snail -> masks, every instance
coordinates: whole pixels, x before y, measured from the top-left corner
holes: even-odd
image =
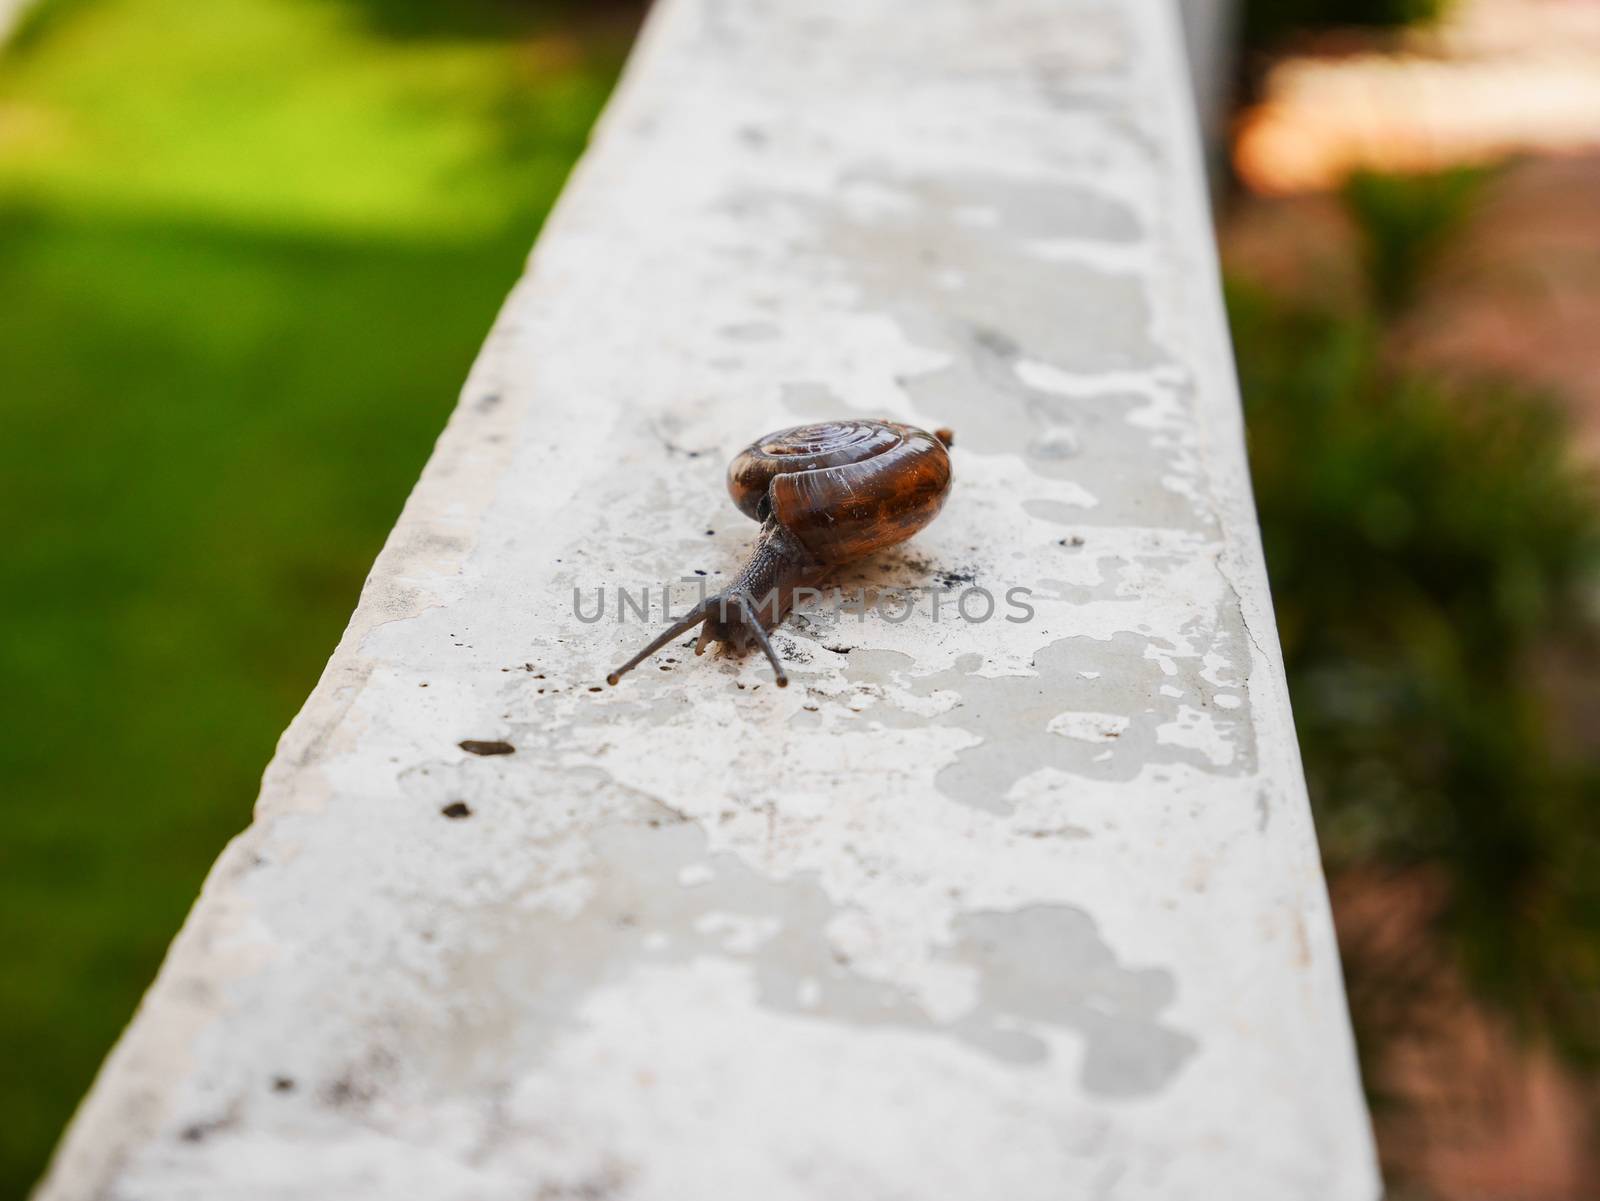
[[[946,428],[933,433],[885,420],[847,420],[791,427],[762,437],[737,454],[728,468],[727,487],[738,509],[763,525],[750,558],[728,589],[705,599],[606,678],[611,685],[672,640],[697,625],[703,626],[693,650],[699,656],[713,641],[740,655],[757,645],[771,664],[779,687],[787,686],[787,675],[766,634],[793,606],[796,590],[816,585],[835,568],[910,538],[938,514],[951,488],[951,467],[947,449],[954,437]]]

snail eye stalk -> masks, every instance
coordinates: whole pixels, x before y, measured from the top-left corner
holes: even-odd
[[[711,601],[704,601],[691,610],[687,615],[665,631],[625,663],[607,675],[607,684],[615,686],[622,676],[653,655],[673,639],[704,621],[709,615]]]

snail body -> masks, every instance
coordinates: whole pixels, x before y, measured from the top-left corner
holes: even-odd
[[[791,427],[760,438],[734,457],[726,475],[729,494],[743,514],[763,524],[751,557],[729,588],[706,599],[606,679],[611,684],[678,635],[701,624],[695,654],[717,641],[738,654],[758,645],[772,664],[779,687],[788,680],[766,634],[792,607],[797,589],[815,586],[835,568],[910,538],[937,515],[951,488],[950,431],[932,433],[899,423],[871,420],[848,420]]]

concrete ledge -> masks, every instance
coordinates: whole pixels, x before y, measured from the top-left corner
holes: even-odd
[[[251,828],[230,846],[62,1146],[41,1198],[276,1199],[1097,1198],[1369,1199],[1379,1192],[1256,534],[1176,16],[1157,0],[991,0],[987,3],[663,0],[598,135],[491,339],[317,689],[278,747]],[[575,618],[574,590],[659,585],[734,572],[754,533],[723,495],[722,466],[754,434],[814,417],[857,413],[955,427],[957,486],[943,516],[917,539],[845,578],[868,597],[929,587],[1031,590],[1032,620],[964,620],[813,611],[783,627],[795,687],[776,690],[762,662],[678,659],[596,692],[605,670],[645,638],[645,626]]]

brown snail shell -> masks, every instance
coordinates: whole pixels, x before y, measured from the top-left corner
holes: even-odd
[[[780,687],[788,680],[765,634],[791,607],[797,589],[817,583],[836,567],[910,538],[938,514],[951,487],[950,431],[942,429],[935,434],[904,424],[872,420],[846,420],[791,427],[765,436],[739,452],[728,468],[728,493],[742,512],[764,524],[749,561],[726,591],[708,598],[607,678],[611,684],[678,635],[703,623],[695,649],[697,655],[716,640],[740,653],[758,644],[773,666]]]
[[[951,465],[945,446],[935,435],[914,427],[885,421],[848,420],[792,427],[761,438],[735,457],[728,470],[728,490],[739,510],[757,520],[775,519],[821,563],[836,565],[858,559],[910,537],[938,515],[951,486]]]

